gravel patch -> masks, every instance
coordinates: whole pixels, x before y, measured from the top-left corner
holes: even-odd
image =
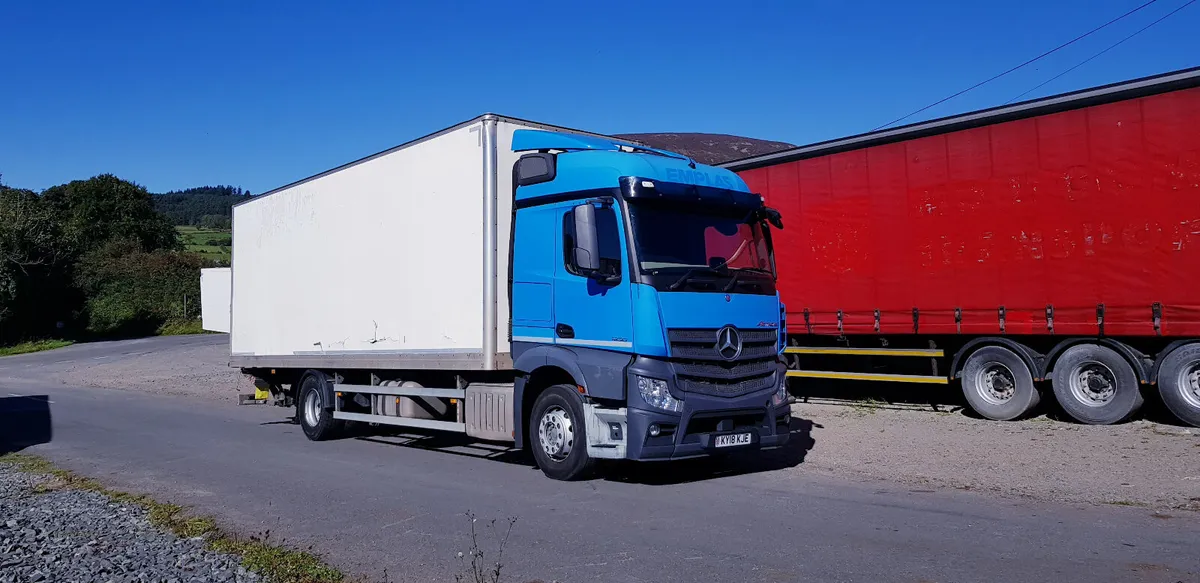
[[[802,464],[790,471],[819,473],[905,483],[919,487],[935,486],[1057,501],[1200,510],[1200,429],[1179,427],[1142,420],[1114,426],[1087,426],[1040,417],[1016,422],[994,422],[971,418],[960,412],[946,413],[865,405],[795,404],[792,415],[813,423],[811,436],[815,443]]]
[[[44,493],[37,493],[38,486],[54,481],[53,477],[23,473],[6,464],[0,464],[0,583],[74,581],[191,583],[195,582],[248,583],[259,581],[260,577],[240,566],[238,557],[208,551],[203,538],[182,539],[153,527],[145,509],[116,502],[97,492],[67,489],[53,489]]]
[[[49,371],[51,378],[68,385],[128,390],[150,393],[184,396],[237,403],[237,395],[254,393],[253,380],[228,366],[229,358],[228,336],[222,335],[207,335],[187,338],[181,343],[162,350],[157,342],[129,341],[131,350],[126,354],[100,360],[89,359],[58,364]]]

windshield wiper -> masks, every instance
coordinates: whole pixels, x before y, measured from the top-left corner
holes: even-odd
[[[697,267],[688,270],[683,276],[668,287],[668,290],[675,291],[679,289],[689,280],[696,275],[704,273],[720,276],[724,273],[712,267]]]
[[[739,282],[741,274],[749,272],[754,273],[760,273],[768,275],[774,275],[768,270],[758,268],[749,267],[745,268],[737,268],[733,270],[733,275],[728,284],[723,288],[723,292],[727,293],[735,289]]]

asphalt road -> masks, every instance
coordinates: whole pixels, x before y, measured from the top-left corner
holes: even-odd
[[[171,338],[81,346],[59,351],[0,359],[0,422],[31,424],[21,430],[37,442],[36,395],[46,395],[53,432],[49,442],[29,450],[115,487],[187,505],[246,535],[270,531],[270,538],[316,551],[347,571],[378,580],[408,581],[450,580],[459,566],[455,554],[468,549],[467,510],[479,516],[478,527],[493,518],[517,517],[502,570],[505,581],[622,582],[764,581],[938,581],[1129,581],[1170,582],[1200,580],[1200,516],[1182,511],[1156,515],[1150,509],[1037,503],[954,491],[934,491],[848,481],[774,470],[800,464],[808,448],[818,448],[798,421],[792,448],[751,463],[714,466],[708,463],[613,467],[606,478],[566,484],[546,479],[521,456],[440,438],[367,437],[320,443],[308,442],[284,409],[233,405],[124,391],[68,387],[41,379],[56,366],[202,342],[222,342],[222,337]],[[493,551],[494,542],[483,527],[482,548]]]

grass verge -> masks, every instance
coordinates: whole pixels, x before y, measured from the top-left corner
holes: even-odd
[[[74,343],[72,341],[62,340],[37,340],[33,341],[29,341],[14,345],[5,347],[0,347],[0,356],[9,356],[37,352],[65,347]]]
[[[258,573],[268,581],[275,583],[334,583],[343,581],[344,577],[340,572],[326,564],[310,552],[290,549],[271,543],[269,532],[261,537],[242,538],[223,533],[211,518],[188,515],[180,505],[158,502],[145,495],[136,495],[109,489],[93,480],[56,467],[45,459],[30,454],[0,454],[0,463],[10,464],[20,472],[47,476],[52,479],[37,486],[35,492],[42,493],[64,489],[71,489],[97,492],[117,502],[141,507],[146,510],[151,523],[182,538],[204,537],[210,549],[217,552],[239,556],[243,567]]]
[[[165,323],[158,329],[157,334],[161,336],[188,335],[206,334],[210,332],[203,329],[201,320],[186,320],[184,321],[170,321]]]

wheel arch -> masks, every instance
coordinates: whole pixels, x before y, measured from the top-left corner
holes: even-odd
[[[1195,344],[1200,345],[1200,339],[1184,339],[1171,342],[1160,351],[1155,357],[1152,364],[1150,381],[1153,385],[1158,383],[1162,362],[1169,356],[1175,352],[1189,345]]]
[[[538,346],[522,353],[514,363],[514,368],[522,373],[514,384],[514,439],[516,447],[525,448],[529,444],[526,425],[537,397],[548,388],[557,384],[569,384],[587,389],[587,380],[573,353],[560,347],[552,346]]]
[[[1040,375],[1044,378],[1048,378],[1053,374],[1054,368],[1062,354],[1069,348],[1083,344],[1094,344],[1112,349],[1122,356],[1133,369],[1140,385],[1146,385],[1156,380],[1158,362],[1150,359],[1147,355],[1122,342],[1109,338],[1099,338],[1078,337],[1066,339],[1058,343],[1045,357]],[[1162,355],[1164,357],[1169,353],[1165,350]]]
[[[335,408],[335,404],[336,394],[334,388],[334,381],[332,377],[323,371],[314,369],[309,369],[302,372],[297,378],[296,384],[297,388],[294,398],[299,402],[299,396],[298,388],[305,378],[309,376],[315,376],[321,384],[325,403],[327,411]]]
[[[1042,366],[1044,358],[1040,353],[1020,343],[1008,338],[998,337],[984,337],[971,340],[961,347],[955,354],[951,362],[950,377],[956,379],[961,378],[962,369],[968,357],[979,349],[990,346],[999,346],[1009,349],[1018,355],[1034,375],[1034,381],[1041,381],[1044,377]]]

